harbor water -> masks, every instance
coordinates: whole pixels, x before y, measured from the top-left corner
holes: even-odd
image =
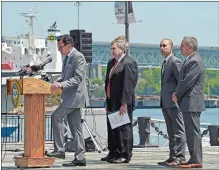
[[[204,111],[201,113],[200,120],[201,123],[206,123],[214,125],[219,125],[219,108],[206,108],[206,111]],[[163,114],[161,109],[159,108],[155,108],[157,109],[136,109],[134,112],[134,117],[149,117],[152,119],[157,119],[164,120]],[[166,146],[168,146],[168,140],[165,139],[161,136],[150,126],[150,132],[151,130],[150,139],[151,145]],[[210,141],[209,134],[209,132],[207,135],[202,138],[203,146],[210,146],[209,141]],[[136,127],[134,127],[134,143],[137,145],[139,142],[139,136],[138,131]],[[155,123],[156,126],[166,134],[167,134],[166,130],[166,126],[165,123]],[[201,133],[205,130],[207,129],[205,128],[201,128]]]
[[[200,117],[201,123],[207,123],[219,125],[219,108],[207,108],[205,109],[207,110],[202,112]],[[157,109],[136,109],[134,112],[134,117],[151,117],[153,119],[164,119],[162,111],[160,108],[155,108]]]
[[[106,119],[105,110],[103,109],[93,109],[92,114],[88,113],[85,119],[88,125],[91,129],[94,134],[95,135],[96,135],[101,144],[104,143],[104,147],[108,146],[107,145],[107,134]],[[10,122],[8,118],[8,124],[14,124],[16,127],[19,123],[19,129],[16,130],[8,139],[4,139],[4,141],[13,142],[20,142],[24,140],[24,116],[22,115],[10,115],[10,117],[16,117],[18,118],[14,118],[13,122]],[[206,109],[206,111],[202,112],[200,119],[201,119],[201,123],[206,123],[214,125],[219,125],[219,108],[208,108],[210,109]],[[160,108],[156,108],[158,109],[136,109],[134,112],[134,118],[141,117],[150,117],[151,119],[155,119],[164,120],[162,112]],[[159,146],[163,147],[168,146],[168,139],[164,139],[161,135],[158,135],[158,134],[152,126],[150,126],[150,144],[155,146]],[[47,115],[46,118],[45,140],[47,141],[51,141],[52,139],[51,123],[51,119],[50,115]],[[134,146],[139,144],[139,133],[138,125],[137,125],[133,127],[134,142]],[[163,123],[155,122],[155,126],[159,128],[159,130],[163,131],[164,134],[167,134],[166,130],[166,126],[165,123]],[[209,137],[209,133],[207,135],[203,137],[203,146],[210,146],[209,141],[210,141]],[[85,128],[84,131],[85,137],[89,137]],[[201,128],[201,132],[202,132],[207,129],[206,128],[205,126],[205,128]],[[4,120],[2,115],[2,121]]]

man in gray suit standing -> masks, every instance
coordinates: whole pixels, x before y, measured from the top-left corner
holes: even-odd
[[[160,50],[162,54],[164,57],[164,59],[161,70],[161,106],[165,121],[169,138],[169,148],[170,152],[169,157],[166,161],[160,162],[158,162],[159,165],[172,166],[176,166],[182,163],[185,163],[185,146],[186,142],[185,131],[184,123],[182,113],[178,111],[178,110],[175,104],[172,100],[172,96],[173,92],[175,92],[177,84],[178,84],[178,80],[180,69],[182,65],[180,60],[172,54],[173,43],[170,39],[164,38],[160,43]]]
[[[86,62],[85,58],[82,53],[80,53],[77,49],[73,47],[73,40],[71,36],[67,35],[63,35],[58,38],[57,43],[58,48],[64,58],[62,70],[62,76],[59,80],[54,82],[51,87],[53,89],[62,88],[61,102],[60,105],[52,114],[53,135],[54,141],[54,150],[52,153],[48,153],[47,156],[61,158],[65,159],[64,136],[64,118],[67,116],[68,123],[74,140],[75,140],[75,159],[71,163],[63,164],[63,166],[86,166],[85,155],[85,146],[83,133],[81,119],[81,109],[85,107],[85,95],[87,92],[85,80],[86,80],[85,71]]]
[[[187,163],[183,165],[179,165],[179,167],[184,168],[202,168],[202,138],[200,128],[200,116],[201,112],[205,110],[204,97],[204,89],[205,67],[203,61],[199,54],[197,54],[197,39],[193,37],[184,37],[181,44],[181,52],[185,59],[180,71],[179,78],[179,82],[177,86],[176,91],[172,96],[172,100],[179,103],[180,110],[183,114],[184,121],[187,141],[187,145],[189,150],[190,155],[190,159]]]

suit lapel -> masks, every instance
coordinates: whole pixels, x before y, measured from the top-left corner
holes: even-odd
[[[160,71],[161,77],[163,80],[164,70],[163,72],[164,68],[163,69],[164,65],[164,60],[163,63],[161,67],[161,73]]]
[[[191,56],[187,59],[185,59],[180,70],[180,72],[182,72],[184,74],[185,67],[188,63],[191,58]]]
[[[165,73],[169,72],[168,71],[168,69],[171,64],[173,56],[171,55],[170,57],[164,66],[163,74],[161,73],[162,74],[162,78],[166,77],[165,76]]]
[[[192,57],[196,54],[194,54],[189,57],[190,58],[185,59],[180,70],[180,76],[179,74],[180,80],[183,79],[185,71],[185,68],[186,66],[189,62],[191,58]]]
[[[165,65],[164,70],[164,75],[165,73],[168,69],[168,68],[170,65],[173,57],[172,54]]]
[[[113,64],[115,61],[115,59],[112,59],[109,64],[109,73],[108,71],[106,76],[107,80],[111,79],[109,78],[111,69],[112,69],[114,64]]]
[[[183,63],[183,65],[186,65],[191,58],[191,56],[186,59],[185,60]]]
[[[114,69],[110,75],[109,79],[110,78],[113,76],[113,75],[119,68],[122,64],[126,56],[124,56],[117,65],[115,69]],[[112,68],[113,68],[113,67],[112,66]]]
[[[65,58],[68,56],[65,56],[65,57],[62,64],[63,64],[62,67],[62,79],[64,79],[64,75],[66,66],[66,62],[68,62],[64,60],[69,60]]]
[[[66,55],[64,59],[63,58],[62,67],[62,74],[64,71],[65,65],[66,61],[65,63],[66,57]]]
[[[63,78],[64,80],[65,76],[67,70],[67,66],[70,62],[75,54],[76,51],[75,48],[74,48],[70,55],[68,57],[67,62],[66,60],[63,70],[64,68],[63,73]]]

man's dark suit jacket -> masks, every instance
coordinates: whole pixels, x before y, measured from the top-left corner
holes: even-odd
[[[116,59],[111,59],[108,63],[107,68],[107,72],[105,82],[105,91],[107,96],[107,86],[110,81],[110,99],[106,98],[107,108],[109,112],[113,112],[118,111],[123,104],[127,104],[127,113],[129,116],[131,122],[129,123],[114,129],[111,128],[108,118],[107,119],[108,141],[108,148],[111,154],[117,152],[116,156],[124,158],[130,161],[133,145],[133,132],[132,127],[133,111],[135,107],[135,92],[134,90],[137,83],[138,75],[138,69],[137,64],[132,58],[128,56],[124,56],[111,74],[111,78],[109,80],[109,74],[115,63]]]
[[[173,55],[171,55],[169,59],[167,61],[164,67],[163,72],[163,74],[161,70],[161,106],[163,108],[172,108],[176,107],[175,103],[172,100],[172,95],[176,90],[176,89],[178,82],[179,75],[180,69],[182,65],[181,61],[176,57]]]
[[[110,98],[112,102],[113,102],[112,107],[109,111],[111,112],[119,110],[122,104],[127,104],[128,113],[132,112],[134,110],[135,104],[135,93],[134,89],[137,83],[138,75],[138,69],[136,61],[132,59],[132,58],[128,56],[124,56],[121,60],[117,65],[115,69],[111,74],[110,83]],[[107,69],[107,70],[105,82],[105,91],[107,95],[107,87],[109,80],[109,74],[113,66],[116,59],[112,59],[108,62]],[[106,101],[108,104],[108,99]]]

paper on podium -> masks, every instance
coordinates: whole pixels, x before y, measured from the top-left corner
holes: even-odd
[[[126,113],[124,115],[120,115],[119,111],[115,112],[112,112],[114,113],[110,112],[108,114],[108,118],[112,129],[114,129],[120,126],[124,125],[128,123],[130,123],[129,115]]]

